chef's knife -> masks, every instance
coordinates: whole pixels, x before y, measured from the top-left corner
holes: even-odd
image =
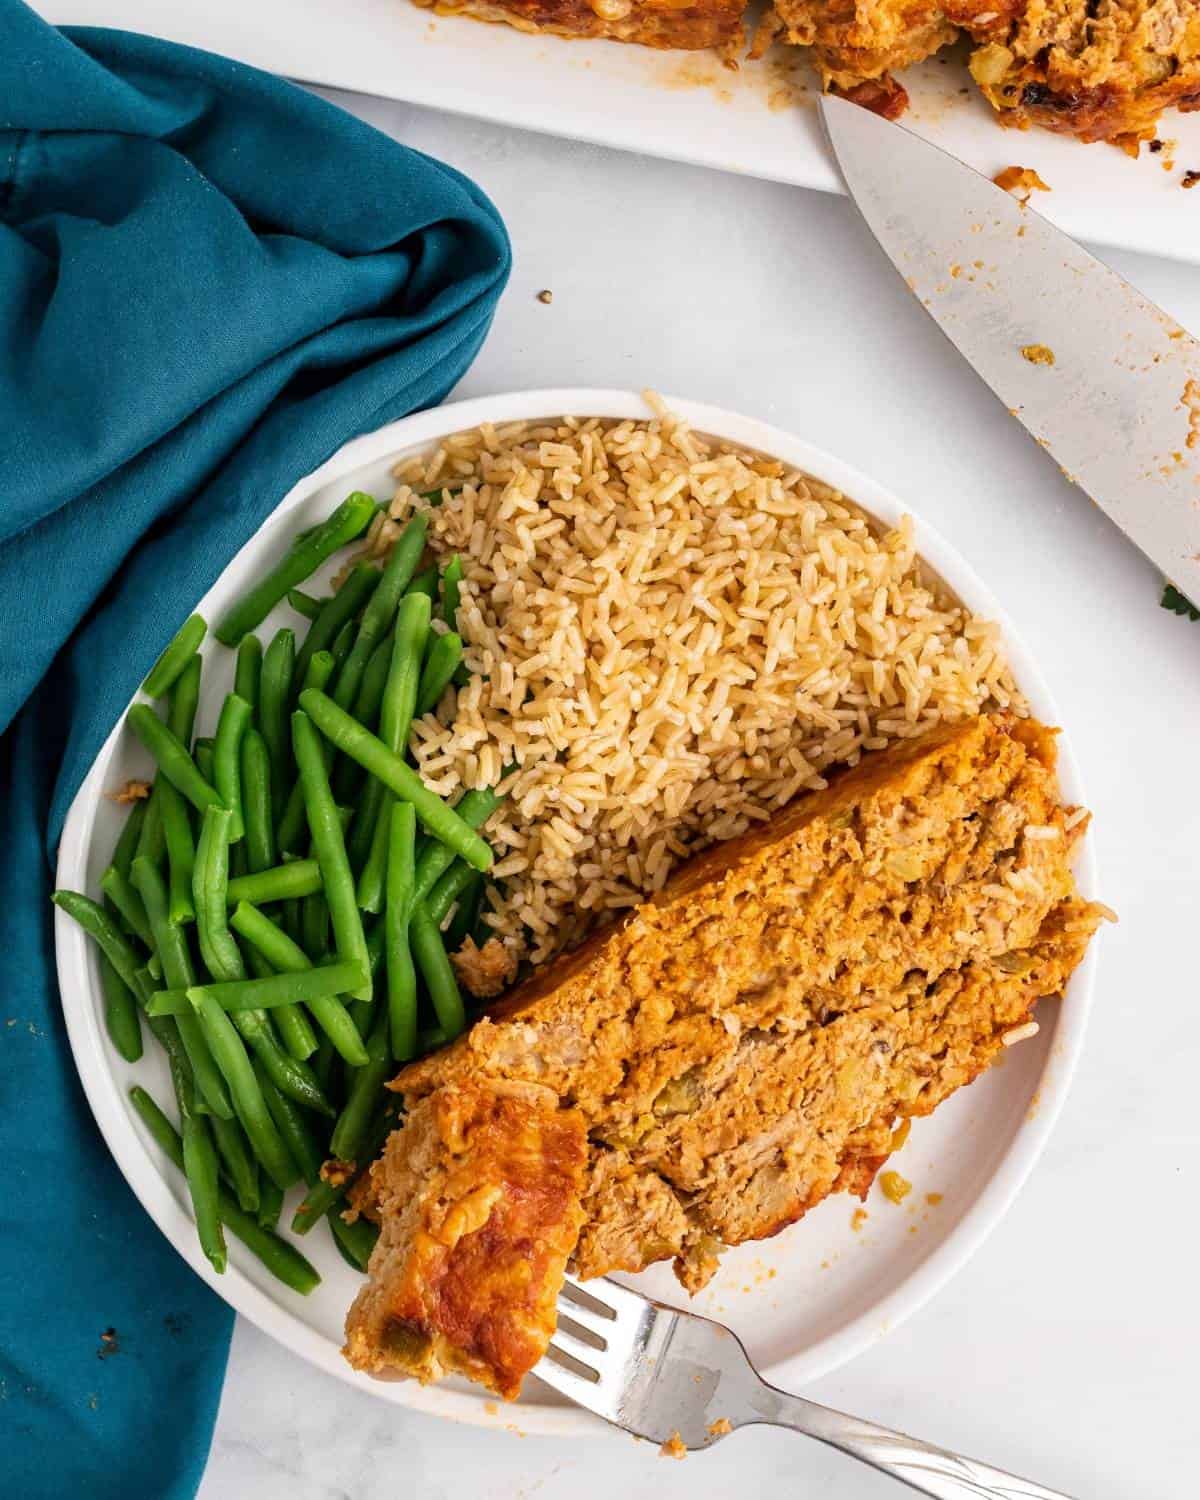
[[[951,342],[1072,481],[1079,485],[1191,600],[1200,601],[1200,343],[1103,263],[1014,197],[962,162],[914,134],[844,100],[824,96],[820,103],[826,131],[851,197],[893,265]]]

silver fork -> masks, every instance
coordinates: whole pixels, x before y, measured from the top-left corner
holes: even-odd
[[[937,1500],[1070,1500],[1067,1496],[982,1463],[781,1391],[761,1379],[733,1331],[709,1319],[667,1307],[606,1280],[582,1286],[568,1277],[558,1304],[558,1328],[548,1354],[533,1372],[558,1392],[626,1431],[661,1445],[677,1436],[688,1451],[708,1447],[735,1428],[760,1423],[791,1428],[841,1450]]]

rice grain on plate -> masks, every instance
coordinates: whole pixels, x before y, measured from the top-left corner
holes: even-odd
[[[824,771],[938,724],[996,706],[1023,710],[996,626],[972,616],[920,569],[908,521],[886,534],[841,494],[776,460],[703,437],[649,396],[653,421],[563,418],[466,431],[397,464],[395,500],[368,532],[367,553],[384,555],[414,509],[430,513],[430,544],[441,558],[458,551],[465,569],[458,622],[472,679],[413,727],[420,774],[442,795],[496,783],[511,763],[506,800],[485,829],[497,855],[489,921],[514,956],[539,962],[662,884],[680,859],[769,817],[800,792],[825,786]]]

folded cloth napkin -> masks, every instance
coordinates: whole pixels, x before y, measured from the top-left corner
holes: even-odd
[[[467,179],[296,88],[232,61],[140,36],[93,29],[52,30],[17,0],[0,0],[0,802],[6,817],[0,852],[0,1376],[0,1489],[21,1499],[191,1496],[205,1462],[227,1351],[231,1316],[164,1240],[123,1183],[90,1118],[68,1051],[53,972],[51,865],[65,813],[96,751],[157,653],[233,554],[295,482],[349,438],[442,398],[478,352],[509,269],[509,243],[493,206]]]

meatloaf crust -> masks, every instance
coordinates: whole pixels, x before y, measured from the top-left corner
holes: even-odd
[[[1087,817],[1059,801],[1053,733],[1030,721],[985,715],[868,758],[825,791],[796,802],[760,831],[706,851],[628,918],[531,976],[452,1047],[403,1070],[392,1084],[412,1109],[435,1090],[477,1079],[535,1082],[585,1119],[589,1141],[588,1179],[574,1264],[584,1278],[671,1258],[684,1285],[694,1290],[712,1274],[721,1246],[773,1235],[837,1189],[864,1194],[889,1152],[896,1122],[929,1112],[993,1061],[1007,1032],[1027,1022],[1038,999],[1061,991],[1104,912],[1076,895],[1068,857]]]
[[[579,1230],[587,1148],[582,1115],[561,1107],[551,1091],[530,1085],[474,1080],[445,1087],[411,1106],[403,1126],[393,1133],[370,1174],[374,1210],[382,1230],[369,1262],[368,1279],[348,1313],[344,1354],[354,1367],[376,1373],[414,1375],[425,1383],[451,1371],[461,1372],[511,1400],[518,1394],[523,1377],[543,1355],[556,1324],[556,1295]]]

